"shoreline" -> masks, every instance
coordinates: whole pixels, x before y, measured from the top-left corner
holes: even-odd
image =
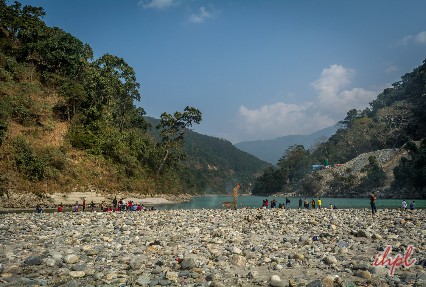
[[[153,211],[148,208],[154,207],[156,212],[157,211],[161,212],[166,211],[180,210],[183,211],[194,211],[200,210],[207,211],[230,210],[223,207],[213,208],[181,208],[171,209],[167,208],[163,209],[160,207],[163,206],[172,205],[176,203],[170,203],[154,204],[143,204],[147,209],[143,211],[111,211],[109,212],[100,210],[99,206],[92,212],[89,206],[85,211],[79,210],[78,212],[74,212],[73,207],[71,206],[64,207],[62,212],[57,212],[57,207],[53,207],[43,208],[43,213],[72,213],[76,214],[85,213],[130,213],[136,213]],[[262,210],[266,212],[274,212],[274,210],[279,210],[283,212],[292,212],[296,211],[299,213],[303,213],[328,211],[330,212],[342,210],[345,211],[358,211],[363,210],[368,213],[372,212],[370,208],[365,207],[353,208],[355,207],[346,208],[330,209],[329,207],[325,207],[321,209],[317,209],[293,208],[289,209],[271,208],[266,209],[258,207],[240,207],[236,210]],[[37,214],[34,208],[0,208],[0,214],[9,214],[32,213]],[[392,211],[401,212],[409,215],[418,211],[426,210],[426,208],[417,208],[414,210],[403,210],[400,208],[394,207],[396,208],[378,208],[378,213],[383,212],[387,212]]]
[[[118,202],[121,198],[125,201],[132,201],[138,204],[143,204],[150,207],[153,206],[182,203],[190,200],[192,198],[187,194],[176,195],[164,194],[142,194],[123,192],[112,193],[114,194],[91,191],[89,192],[78,192],[64,193],[60,192],[54,193],[49,193],[38,196],[32,193],[10,193],[1,197],[0,198],[0,210],[5,210],[22,209],[22,210],[35,208],[38,205],[45,209],[52,208],[54,209],[61,205],[70,207],[75,205],[77,201],[81,207],[84,199],[86,202],[86,207],[87,209],[92,201],[98,209],[101,202],[105,207],[112,206],[113,198],[117,198]]]
[[[195,209],[210,208],[219,209],[223,208],[221,201],[227,201],[231,196],[227,194],[225,195],[193,195],[185,194],[179,195],[157,194],[145,195],[130,193],[104,194],[93,192],[74,192],[70,193],[60,193],[48,194],[43,197],[38,197],[33,194],[12,194],[9,199],[5,196],[0,198],[0,213],[17,212],[26,212],[35,210],[36,206],[39,205],[45,210],[55,210],[61,203],[66,208],[72,208],[78,200],[81,209],[82,203],[82,199],[86,198],[86,210],[90,210],[90,204],[92,200],[98,210],[101,203],[106,207],[112,206],[112,201],[116,195],[118,200],[122,198],[126,201],[132,201],[137,204],[142,204],[147,207],[160,207],[160,209],[167,209],[167,206],[177,205],[175,209]],[[368,200],[363,197],[351,198],[323,198],[323,208],[329,208],[329,204],[331,203],[341,209],[355,208],[356,209],[369,208]],[[251,197],[256,198],[262,198],[264,197],[243,194],[239,196],[240,198],[237,204],[238,208],[256,208],[261,206],[255,205],[251,201],[244,200]],[[367,203],[360,206],[360,204],[349,206],[344,203],[340,205],[338,201],[343,199],[352,200],[364,199]],[[400,203],[385,204],[381,207],[380,197],[377,206],[380,209],[386,208],[395,209],[400,209]],[[426,209],[426,200],[417,201],[415,209]],[[297,199],[301,197],[289,197],[292,201],[291,208],[297,208]],[[276,198],[280,203],[285,197],[269,197],[269,199]],[[385,201],[389,200],[398,201],[398,199],[391,199],[381,198]],[[214,198],[217,197],[221,199],[210,200],[209,198]],[[215,204],[205,204],[206,201],[211,202]]]

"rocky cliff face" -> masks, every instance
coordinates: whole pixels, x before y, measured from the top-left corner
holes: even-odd
[[[393,180],[393,170],[395,166],[397,166],[402,157],[407,156],[407,152],[402,149],[384,149],[362,154],[350,161],[344,164],[336,166],[332,166],[315,172],[308,176],[308,181],[315,182],[315,195],[325,197],[359,197],[368,196],[373,190],[377,193],[382,197],[392,198],[404,196],[402,193],[395,194],[390,190],[390,186]],[[385,173],[387,178],[386,179],[383,187],[372,190],[361,190],[356,188],[362,183],[362,181],[368,174],[363,170],[369,163],[369,159],[372,155],[375,157],[379,165]]]

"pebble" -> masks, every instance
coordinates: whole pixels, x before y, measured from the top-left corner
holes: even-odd
[[[421,285],[426,283],[426,221],[426,210],[417,210],[409,214],[393,210],[381,209],[373,220],[368,209],[344,210],[260,210],[256,209],[222,210],[201,209],[197,210],[163,210],[150,212],[84,213],[12,213],[0,215],[0,287],[9,286],[245,286],[353,286],[369,284],[387,286]],[[388,246],[392,246],[391,256],[404,253],[411,244],[414,248],[411,257],[417,260],[415,265],[408,268],[396,267],[394,277],[388,276],[389,267],[373,266],[374,258]]]

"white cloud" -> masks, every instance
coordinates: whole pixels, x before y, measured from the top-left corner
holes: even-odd
[[[404,46],[406,46],[412,41],[413,37],[412,35],[407,35],[409,36],[406,36],[400,40],[400,43]]]
[[[269,105],[265,105],[256,109],[249,109],[244,106],[239,107],[239,112],[238,127],[245,138],[254,139],[269,138],[269,139],[291,134],[308,134],[323,128],[331,126],[344,118],[350,109],[363,109],[378,95],[379,91],[375,91],[358,88],[347,89],[356,73],[353,69],[346,68],[340,65],[331,65],[330,67],[323,70],[319,79],[310,84],[318,94],[312,102],[305,102],[298,104],[289,104],[281,102]]]
[[[255,139],[266,138],[274,138],[291,134],[302,134],[309,133],[332,125],[336,122],[326,115],[317,113],[314,103],[307,102],[300,104],[286,104],[281,102],[270,105],[263,106],[258,109],[249,109],[242,105],[239,110],[240,120],[239,127],[244,133],[247,138]]]
[[[426,31],[423,31],[421,32],[414,37],[415,41],[418,43],[422,44],[426,44]]]
[[[154,0],[148,1],[140,0],[138,3],[138,5],[143,7],[144,8],[163,9],[178,5],[176,4],[178,3],[174,0]]]
[[[202,23],[206,20],[210,18],[213,18],[213,13],[208,11],[207,10],[203,5],[199,10],[198,13],[194,13],[189,16],[188,21],[192,23]]]
[[[311,84],[318,93],[316,100],[317,108],[326,113],[334,118],[340,115],[342,110],[346,113],[349,109],[360,109],[367,106],[368,103],[377,96],[377,91],[371,91],[360,88],[354,88],[350,90],[344,90],[343,88],[349,85],[356,74],[354,70],[338,65],[333,65],[329,68],[323,70],[319,79],[315,81]]]
[[[400,40],[400,44],[401,44],[404,46],[406,46],[412,43],[421,44],[426,44],[426,31],[422,31],[415,35],[409,35],[404,37]]]
[[[355,75],[355,71],[351,69],[347,69],[342,66],[338,65],[331,65],[330,68],[323,70],[319,79],[315,81],[311,84],[315,90],[317,90],[322,101],[326,101],[330,98],[333,98],[335,94],[350,83]]]

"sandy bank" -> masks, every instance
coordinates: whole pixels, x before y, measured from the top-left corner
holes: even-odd
[[[131,193],[124,193],[108,194],[91,191],[87,192],[75,192],[67,193],[59,192],[51,194],[46,194],[40,197],[30,193],[12,193],[8,196],[3,196],[0,201],[0,210],[27,209],[34,209],[38,204],[44,208],[56,208],[60,203],[64,206],[72,206],[77,202],[81,205],[84,199],[85,199],[87,206],[93,201],[97,207],[102,203],[106,205],[111,205],[115,196],[117,200],[124,199],[126,202],[130,200],[139,204],[143,204],[146,206],[154,206],[168,204],[172,204],[190,200],[190,195],[170,195],[166,194],[150,195],[143,195]]]

